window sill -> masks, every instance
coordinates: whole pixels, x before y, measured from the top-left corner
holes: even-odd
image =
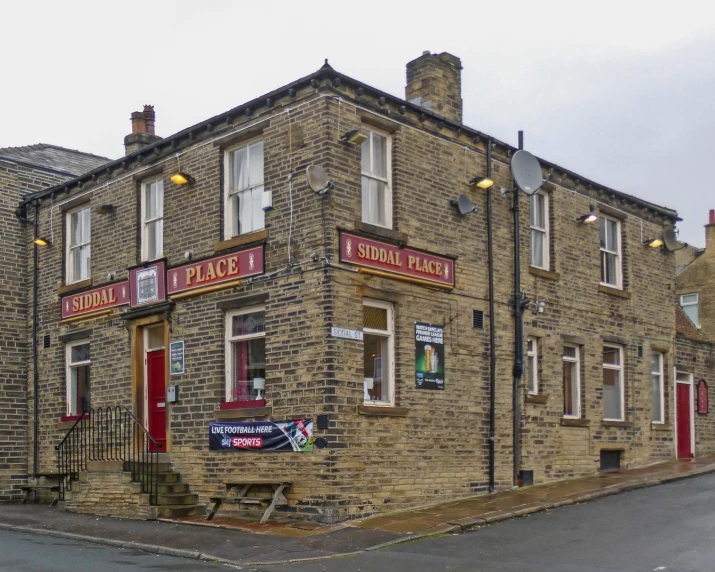
[[[526,394],[526,403],[546,404],[548,400],[548,396],[539,394]]]
[[[599,292],[609,294],[614,296],[623,298],[627,299],[631,299],[631,293],[627,291],[620,289],[600,284],[599,287]]]
[[[61,296],[69,292],[73,292],[84,288],[92,286],[92,278],[87,279],[58,287],[57,294]]]
[[[358,405],[358,414],[363,415],[391,416],[396,417],[406,417],[409,413],[409,409],[404,407],[382,406]]]
[[[215,253],[221,251],[248,244],[260,241],[267,240],[269,236],[269,231],[265,229],[260,230],[240,235],[236,237],[215,243],[213,248]]]
[[[651,429],[654,431],[672,431],[673,427],[672,424],[661,423],[655,422],[651,422]]]
[[[560,424],[563,426],[586,427],[590,425],[590,420],[574,418],[570,418],[562,417],[560,420]]]
[[[241,401],[229,402],[222,402],[220,405],[220,410],[252,409],[261,408],[265,408],[265,398],[260,400]]]
[[[356,219],[354,225],[354,230],[367,234],[394,241],[399,244],[403,245],[407,243],[409,238],[407,234],[394,230],[364,222],[359,219]]]
[[[560,273],[545,270],[534,266],[529,266],[529,273],[533,275],[538,276],[550,280],[556,281],[560,280]]]
[[[629,427],[633,427],[633,423],[626,421],[606,420],[602,420],[600,425],[607,427],[623,427],[627,428]]]
[[[217,420],[240,419],[262,417],[269,417],[272,413],[272,407],[256,407],[254,408],[248,408],[219,410],[215,411],[214,416]]]
[[[75,416],[62,416],[59,422],[57,422],[56,428],[59,430],[70,430],[81,417],[77,415]],[[88,414],[83,417],[88,420],[90,419]],[[84,426],[88,426],[86,423]],[[91,423],[89,425],[91,428]]]

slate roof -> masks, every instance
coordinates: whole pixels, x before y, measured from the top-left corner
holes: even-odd
[[[20,164],[71,176],[78,176],[96,168],[111,161],[110,159],[79,151],[68,149],[54,145],[40,143],[33,145],[17,147],[0,148],[0,159],[5,159]]]

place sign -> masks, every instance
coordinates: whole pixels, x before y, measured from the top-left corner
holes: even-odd
[[[61,318],[64,319],[72,318],[105,310],[121,305],[128,304],[130,300],[129,287],[127,280],[118,283],[78,293],[65,296],[61,298]]]
[[[359,330],[354,330],[343,328],[335,327],[331,327],[331,337],[355,340],[359,341],[363,341],[363,332]]]
[[[264,270],[264,259],[263,244],[253,248],[185,265],[167,271],[167,290],[169,296],[195,290],[209,288],[213,290],[225,283],[227,287],[236,280],[250,276],[262,274]]]
[[[454,287],[454,261],[448,258],[390,244],[347,233],[340,233],[340,261],[372,270],[366,272],[380,275],[387,274],[394,278],[446,288],[450,289]]]

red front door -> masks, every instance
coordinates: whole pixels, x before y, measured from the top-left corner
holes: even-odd
[[[691,434],[692,430],[691,423],[691,417],[692,407],[690,393],[690,384],[676,383],[676,404],[677,426],[677,458],[688,458],[692,457],[692,449]]]
[[[147,352],[147,381],[148,431],[158,445],[150,444],[150,450],[162,452],[166,450],[166,398],[165,375],[165,350],[161,349]]]

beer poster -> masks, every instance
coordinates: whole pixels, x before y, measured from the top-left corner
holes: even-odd
[[[444,326],[415,322],[415,353],[416,387],[420,389],[444,390],[445,384],[444,376],[445,368],[444,335]]]

